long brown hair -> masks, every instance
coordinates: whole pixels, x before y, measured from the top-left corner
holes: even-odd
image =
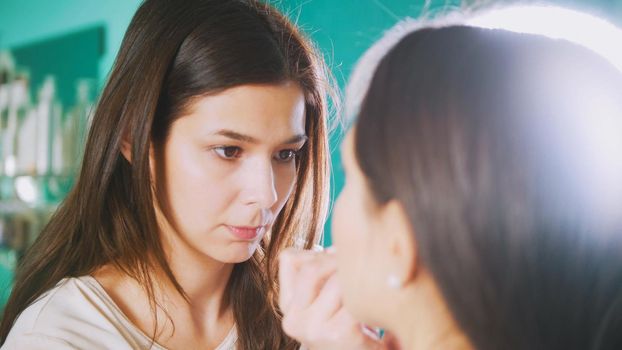
[[[355,131],[355,156],[379,205],[395,199],[403,205],[416,239],[419,264],[432,274],[454,318],[476,349],[622,349],[622,130],[622,73],[598,54],[570,42],[534,35],[459,26],[424,28],[407,33],[379,62],[361,105]]]
[[[309,139],[297,162],[298,177],[296,187],[273,227],[271,236],[264,239],[255,255],[249,261],[235,265],[228,287],[227,299],[233,309],[241,349],[294,349],[298,344],[282,332],[276,300],[278,291],[275,260],[280,250],[303,238],[307,249],[320,237],[327,210],[329,161],[327,126],[327,73],[315,49],[282,14],[272,7],[257,0],[145,0],[137,11],[127,31],[112,71],[98,103],[87,142],[83,164],[76,184],[24,257],[17,271],[14,288],[5,309],[0,329],[0,344],[4,342],[14,322],[22,311],[64,277],[88,275],[104,264],[113,264],[143,285],[155,310],[157,304],[154,295],[154,270],[161,270],[181,294],[185,295],[167,263],[155,217],[153,186],[149,163],[149,146],[160,147],[165,143],[169,127],[194,98],[244,84],[275,84],[287,81],[297,82],[304,91],[306,103],[306,132]],[[120,151],[123,140],[131,141],[131,163],[124,158]]]

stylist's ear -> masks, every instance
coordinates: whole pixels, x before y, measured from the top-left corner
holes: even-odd
[[[414,280],[416,276],[417,266],[417,246],[415,237],[406,213],[401,203],[396,200],[391,200],[382,208],[381,217],[382,232],[385,233],[386,245],[386,284],[393,289],[398,289],[408,284]]]

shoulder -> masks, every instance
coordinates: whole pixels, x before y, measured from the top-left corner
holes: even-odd
[[[18,349],[41,350],[69,350],[78,349],[68,342],[62,339],[44,335],[42,334],[24,334],[18,337],[8,338],[2,347],[2,349]]]
[[[42,295],[33,303],[26,308],[20,315],[13,326],[12,331],[19,330],[29,333],[49,327],[57,324],[57,320],[66,321],[69,319],[74,319],[80,314],[89,313],[89,307],[85,309],[83,304],[87,303],[84,295],[81,296],[79,291],[83,288],[83,282],[77,278],[67,278],[62,280],[53,288],[49,290]]]
[[[20,314],[12,328],[3,347],[8,349],[17,348],[43,348],[58,349],[87,348],[91,349],[104,348],[116,348],[121,349],[138,347],[137,335],[133,333],[130,326],[93,277],[89,276],[84,276],[77,278],[67,278],[62,280],[53,288],[44,294]]]

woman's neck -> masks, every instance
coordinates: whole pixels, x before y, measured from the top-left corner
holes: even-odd
[[[168,264],[177,281],[185,293],[185,297],[180,294],[162,270],[152,272],[154,297],[158,307],[153,311],[145,286],[111,265],[104,266],[93,274],[113,300],[133,324],[147,334],[152,334],[156,323],[158,328],[156,341],[169,348],[187,348],[195,343],[209,344],[224,338],[235,323],[231,308],[226,302],[227,285],[233,269],[233,264],[225,264],[192,252],[182,251],[174,251]],[[154,311],[156,311],[157,323],[154,317]]]
[[[190,303],[193,307],[201,307],[201,305],[210,304],[215,300],[219,300],[223,299],[233,270],[234,264],[224,263],[194,252],[184,251],[171,254],[168,264],[177,281],[184,291]],[[174,287],[171,283],[167,283],[165,290],[170,291],[175,291]],[[163,273],[159,273],[158,279],[168,281],[165,277]]]
[[[179,241],[165,243],[165,249],[169,258],[168,264],[177,281],[183,290],[186,298],[179,294],[172,283],[161,271],[158,275],[158,280],[163,282],[162,289],[165,293],[162,298],[171,305],[171,309],[179,310],[180,316],[190,315],[195,327],[208,330],[223,324],[223,321],[233,322],[233,317],[226,298],[227,288],[233,270],[234,264],[220,262],[200,252],[195,250]]]
[[[438,349],[469,350],[473,349],[468,339],[455,322],[432,278],[429,276],[418,279],[417,286],[408,287],[400,299],[399,306],[395,308],[395,317],[390,328],[398,338],[403,350],[421,350]]]
[[[161,229],[162,246],[168,261],[166,262],[177,282],[184,292],[185,296],[181,295],[163,271],[159,270],[156,274],[158,280],[161,284],[162,295],[163,301],[172,303],[174,308],[185,309],[192,313],[196,320],[207,318],[207,319],[218,318],[228,309],[225,296],[234,265],[216,260],[193,247],[184,240],[166,218],[159,210],[157,210],[158,224]]]

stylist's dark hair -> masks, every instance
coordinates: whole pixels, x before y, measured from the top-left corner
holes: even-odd
[[[161,271],[185,297],[168,264],[160,240],[154,206],[155,202],[167,213],[165,181],[161,181],[164,167],[162,153],[170,126],[196,98],[244,84],[278,84],[290,81],[299,84],[305,94],[306,132],[309,140],[298,158],[296,188],[273,226],[271,236],[264,239],[256,254],[248,261],[235,266],[226,294],[233,309],[241,349],[296,349],[299,345],[281,331],[277,297],[276,258],[280,250],[296,241],[295,234],[304,233],[307,249],[316,241],[321,232],[327,209],[329,160],[327,133],[326,71],[315,49],[282,14],[272,7],[257,0],[145,0],[137,11],[127,31],[111,74],[99,100],[86,146],[85,155],[77,183],[27,253],[18,269],[12,294],[5,308],[0,330],[0,345],[4,342],[15,320],[24,309],[63,278],[88,274],[105,264],[113,264],[145,286],[155,315],[157,305],[154,297],[155,271]],[[156,182],[150,174],[149,147],[155,151]],[[122,156],[121,148],[123,141],[131,142],[131,163]]]
[[[622,73],[602,57],[576,44],[541,36],[462,26],[421,29],[407,34],[380,60],[359,110],[355,133],[355,155],[379,206],[395,199],[405,208],[416,239],[419,265],[431,272],[453,316],[474,347],[481,350],[544,349],[622,349]]]

